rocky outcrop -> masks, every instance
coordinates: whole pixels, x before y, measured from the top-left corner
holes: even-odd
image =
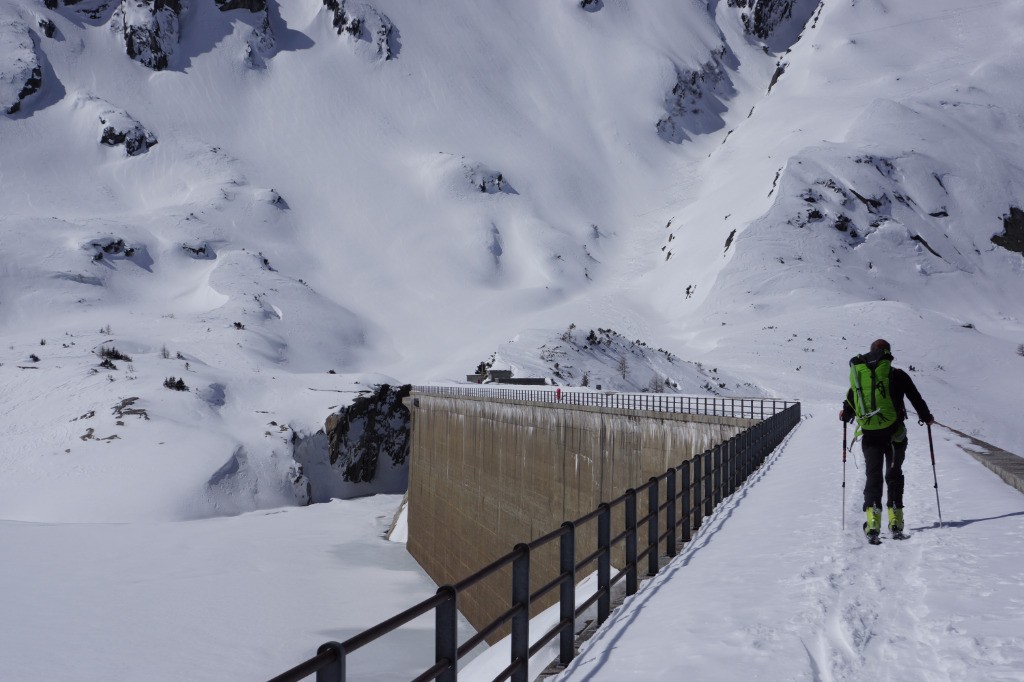
[[[228,11],[238,9],[246,9],[253,13],[267,12],[267,0],[215,0],[215,3],[221,11]]]
[[[1002,234],[993,236],[991,240],[994,244],[1010,251],[1024,254],[1024,211],[1017,207],[1011,207],[1009,213],[1003,216],[1004,230]]]
[[[332,467],[340,470],[344,482],[372,482],[377,474],[379,463],[386,462],[392,466],[405,466],[409,453],[410,413],[401,401],[410,394],[411,386],[394,387],[383,383],[371,395],[356,398],[352,404],[327,418],[325,426],[329,447],[329,460]]]
[[[502,173],[479,163],[463,163],[466,180],[481,193],[493,194],[498,193],[514,194],[515,192]]]
[[[98,118],[101,128],[100,143],[109,146],[123,146],[128,156],[134,156],[147,152],[149,148],[157,144],[157,138],[126,112],[115,108],[109,107],[99,113]]]
[[[98,97],[80,93],[75,99],[75,108],[84,111],[89,116],[93,116],[97,124],[98,142],[111,147],[122,146],[128,156],[135,156],[146,152],[157,143],[157,137],[127,112]]]
[[[129,57],[150,68],[158,71],[168,68],[169,59],[177,46],[180,32],[179,18],[181,11],[181,0],[123,0],[112,20],[113,25],[123,33],[127,53]]]
[[[746,32],[764,42],[774,49],[782,50],[791,46],[819,4],[819,0],[728,0],[728,5],[743,10],[741,17]]]
[[[46,38],[52,38],[56,35],[57,29],[56,25],[52,20],[45,18],[39,18],[37,22],[40,30]]]
[[[665,98],[666,115],[656,125],[658,135],[667,142],[679,143],[691,139],[692,135],[703,134],[721,129],[725,125],[722,116],[727,108],[723,101],[734,93],[732,83],[722,63],[726,49],[723,47],[712,55],[712,59],[705,63],[697,70],[677,70],[676,82]]]
[[[383,60],[391,60],[398,55],[398,45],[395,28],[389,17],[368,4],[348,2],[347,0],[323,0],[325,6],[332,14],[332,23],[339,35],[348,34],[356,39],[368,42],[375,50],[376,56]]]
[[[32,37],[27,26],[19,20],[0,16],[0,107],[6,114],[13,114],[19,111],[24,100],[40,89],[42,82],[42,69],[34,47]]]

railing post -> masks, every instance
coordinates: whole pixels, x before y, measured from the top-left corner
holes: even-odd
[[[693,510],[694,514],[693,529],[696,530],[701,527],[702,515],[702,494],[704,482],[703,477],[703,464],[704,460],[702,454],[695,454],[692,459],[693,471]]]
[[[659,542],[659,482],[657,477],[652,477],[650,481],[651,485],[648,490],[648,513],[650,517],[648,521],[648,576],[654,576],[658,572]]]
[[[626,596],[635,595],[638,586],[637,573],[637,533],[636,494],[635,489],[631,488],[625,492],[625,532],[626,570]]]
[[[742,480],[739,476],[739,464],[742,460],[743,455],[750,445],[754,432],[754,426],[743,431],[743,436],[732,450],[732,493],[735,493],[739,485]]]
[[[702,455],[704,459],[703,465],[704,471],[704,513],[705,517],[710,516],[713,512],[715,502],[714,497],[714,477],[715,471],[713,467],[713,453],[710,449]]]
[[[336,660],[316,673],[316,682],[345,682],[346,676],[345,653],[344,647],[339,643],[335,641],[323,643],[317,650],[318,655],[325,653],[328,650],[334,650],[337,656]]]
[[[732,494],[732,470],[734,455],[735,445],[742,436],[734,436],[723,444],[722,464],[723,472],[722,476],[723,480],[722,488],[723,488],[722,496],[723,500]]]
[[[600,593],[598,600],[598,624],[603,624],[610,614],[610,523],[610,509],[608,503],[601,503],[598,519],[598,547],[601,552],[598,558],[598,589]]]
[[[714,469],[713,486],[713,496],[715,507],[721,502],[723,497],[723,464],[724,452],[727,447],[727,443],[723,443],[715,447],[713,451],[713,465]]]
[[[439,682],[457,682],[458,657],[457,614],[457,591],[452,585],[445,585],[438,588],[437,593],[447,595],[448,599],[435,608],[435,663],[439,663],[444,660],[449,660],[451,667],[436,678]]]
[[[676,515],[677,508],[676,477],[676,467],[668,468],[666,482],[666,521],[665,525],[668,532],[666,539],[666,553],[668,557],[674,557],[676,553],[677,516]]]
[[[568,579],[564,580],[560,586],[560,622],[562,626],[560,633],[560,645],[559,662],[561,666],[568,666],[574,658],[575,651],[574,646],[576,623],[575,608],[576,600],[575,591],[576,585],[575,536],[575,522],[567,521],[561,525],[568,530],[560,537],[560,575],[564,576],[568,574]]]
[[[691,532],[693,528],[693,523],[691,503],[692,488],[691,473],[691,460],[685,460],[681,466],[682,517],[682,540],[684,544],[691,540]]]
[[[511,662],[522,661],[521,665],[516,669],[511,678],[512,682],[529,682],[529,657],[530,583],[530,550],[528,544],[520,543],[513,548],[521,554],[513,560],[512,569],[512,605],[520,608],[512,618],[511,627]]]

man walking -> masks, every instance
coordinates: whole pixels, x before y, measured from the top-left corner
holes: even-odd
[[[856,419],[858,426],[854,437],[861,436],[865,463],[866,478],[863,509],[868,516],[863,529],[873,545],[878,543],[881,524],[881,510],[883,474],[887,492],[888,527],[894,538],[904,539],[903,501],[904,479],[902,468],[908,443],[905,423],[907,412],[904,403],[904,396],[910,400],[921,421],[930,425],[934,418],[913,382],[907,373],[890,365],[893,359],[890,345],[885,339],[878,339],[872,343],[870,352],[850,360],[850,388],[839,417],[844,423]]]

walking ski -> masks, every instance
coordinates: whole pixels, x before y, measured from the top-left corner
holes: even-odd
[[[905,533],[902,531],[892,531],[891,534],[892,539],[898,540],[902,540],[909,539],[910,535]]]
[[[869,544],[874,545],[879,545],[883,543],[879,535],[877,534],[870,534],[866,535]]]

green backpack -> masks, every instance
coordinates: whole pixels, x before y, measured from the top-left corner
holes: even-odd
[[[850,360],[850,380],[853,397],[853,405],[858,425],[856,436],[862,431],[870,431],[884,429],[899,421],[898,413],[890,391],[891,361],[892,357],[888,352],[863,354]]]

